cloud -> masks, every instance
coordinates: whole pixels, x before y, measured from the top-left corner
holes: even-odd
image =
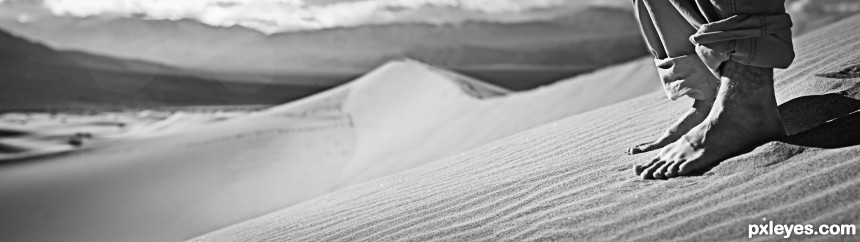
[[[422,22],[441,23],[472,20],[515,19],[517,15],[525,15],[532,11],[561,7],[570,8],[591,3],[605,2],[605,0],[580,0],[576,1],[564,0],[177,0],[44,0],[42,4],[54,14],[64,16],[76,16],[80,17],[110,15],[165,20],[194,19],[207,24],[218,26],[231,26],[238,25],[256,29],[267,33],[308,30],[401,22]],[[427,9],[449,9],[460,14],[455,17],[449,16],[441,16],[434,18],[419,13]],[[420,19],[415,16],[425,16]]]

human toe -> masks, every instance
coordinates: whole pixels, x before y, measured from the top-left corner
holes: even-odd
[[[640,175],[643,179],[655,179],[654,174],[662,165],[666,163],[665,161],[661,160],[654,164],[644,170]]]
[[[637,175],[641,175],[641,173],[647,169],[652,166],[657,162],[659,161],[659,158],[656,158],[643,165],[636,165],[634,166],[635,174]]]

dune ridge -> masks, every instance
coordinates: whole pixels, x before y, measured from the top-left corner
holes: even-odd
[[[643,181],[634,175],[631,166],[644,161],[655,154],[625,156],[622,151],[628,146],[654,138],[687,108],[688,102],[669,102],[658,92],[554,122],[446,159],[337,191],[279,211],[194,238],[189,241],[413,241],[436,240],[477,241],[567,240],[588,241],[635,241],[678,240],[687,241],[746,240],[749,224],[860,224],[860,141],[857,137],[860,120],[856,107],[860,92],[860,78],[830,79],[815,74],[837,71],[856,64],[860,56],[860,15],[796,39],[798,58],[791,68],[776,72],[777,99],[794,135],[768,143],[729,159],[702,175],[661,181]],[[820,241],[856,241],[857,236],[821,236],[795,235],[792,239]],[[781,236],[754,236],[753,241],[783,240]]]

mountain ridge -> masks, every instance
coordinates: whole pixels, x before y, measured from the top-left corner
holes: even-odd
[[[0,95],[0,111],[52,110],[77,110],[102,109],[142,108],[177,105],[236,105],[270,103],[280,103],[318,92],[323,87],[261,83],[256,84],[227,81],[203,78],[194,73],[164,65],[142,61],[120,59],[73,51],[57,51],[29,40],[19,38],[13,34],[0,31]]]
[[[251,73],[270,72],[343,72],[356,73],[365,72],[390,60],[405,57],[424,59],[412,52],[417,49],[449,49],[466,46],[521,52],[543,46],[561,46],[577,53],[587,53],[588,48],[577,48],[576,43],[581,40],[605,42],[614,40],[642,47],[637,56],[647,55],[641,38],[631,36],[638,34],[638,28],[630,12],[608,8],[592,8],[572,15],[550,21],[507,24],[477,22],[466,22],[455,25],[421,24],[394,24],[325,29],[311,32],[281,33],[269,36],[243,27],[214,27],[190,20],[167,21],[118,18],[55,18],[24,24],[10,22],[0,23],[1,27],[18,32],[32,39],[52,40],[43,42],[55,49],[87,49],[97,45],[102,51],[96,53],[125,58],[131,56],[188,69],[229,71],[242,71]],[[488,64],[504,64],[510,57],[482,58]],[[247,64],[255,61],[272,62],[279,68]],[[615,63],[632,59],[627,57],[616,57]],[[549,63],[553,65],[565,65],[570,63]]]

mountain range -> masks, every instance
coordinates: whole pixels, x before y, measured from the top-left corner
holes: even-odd
[[[624,62],[647,54],[636,23],[631,13],[627,10],[607,7],[592,7],[572,12],[558,19],[521,23],[468,22],[457,24],[404,23],[327,29],[315,31],[291,32],[268,35],[242,27],[213,27],[191,20],[166,21],[131,18],[99,17],[76,18],[51,16],[27,22],[8,20],[0,22],[1,28],[58,50],[75,50],[118,58],[143,60],[219,76],[230,76],[229,80],[256,82],[265,81],[286,82],[297,84],[330,86],[343,82],[342,78],[328,81],[283,78],[284,75],[322,75],[357,76],[394,59],[411,58],[474,75],[513,89],[526,89],[616,63]],[[498,69],[517,72],[510,74],[497,74]]]
[[[0,97],[0,111],[95,109],[143,108],[174,106],[218,105],[247,105],[281,103],[306,96],[324,89],[325,87],[278,83],[258,83],[222,81],[212,78],[208,78],[198,73],[151,62],[108,57],[76,51],[58,51],[26,40],[0,31]]]

